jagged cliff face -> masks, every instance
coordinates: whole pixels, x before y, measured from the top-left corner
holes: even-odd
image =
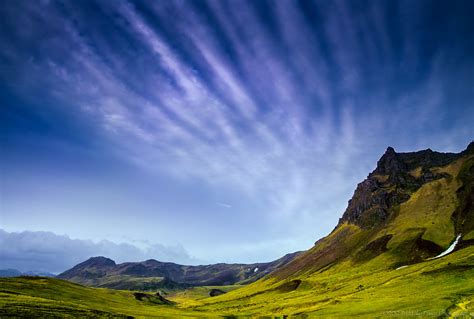
[[[357,225],[363,228],[371,228],[379,225],[388,219],[392,208],[408,200],[413,193],[426,183],[439,179],[449,177],[447,173],[433,171],[431,168],[445,166],[451,163],[465,155],[474,148],[472,143],[467,150],[459,154],[434,152],[430,149],[417,152],[403,153],[396,153],[392,147],[388,147],[386,151],[378,162],[375,170],[368,175],[367,179],[362,182],[358,185],[352,198],[349,202],[347,208],[342,217],[339,221],[338,226],[346,222]]]

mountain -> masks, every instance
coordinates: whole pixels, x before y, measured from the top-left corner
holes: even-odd
[[[435,152],[429,149],[411,153],[397,153],[392,147],[388,147],[375,168],[363,182],[359,183],[335,229],[326,237],[317,241],[314,247],[271,275],[280,278],[284,278],[304,272],[315,272],[346,260],[358,264],[369,261],[382,254],[390,257],[387,267],[392,268],[420,262],[441,253],[461,234],[459,246],[471,245],[474,241],[473,191],[474,181],[474,141],[465,151],[458,153],[445,153]]]
[[[93,257],[60,274],[56,277],[89,286],[118,289],[141,290],[145,291],[162,289],[169,290],[181,289],[192,286],[230,285],[238,283],[243,284],[253,282],[286,264],[302,252],[297,252],[288,254],[277,260],[266,263],[244,264],[228,264],[222,263],[209,265],[193,266],[181,265],[169,262],[162,262],[152,259],[141,262],[130,262],[118,264],[106,257]]]
[[[335,229],[327,236],[317,241],[314,246],[268,276],[248,286],[228,293],[198,307],[202,311],[226,311],[238,306],[242,313],[282,313],[282,308],[288,313],[311,312],[333,316],[344,308],[344,314],[367,315],[368,308],[387,311],[392,309],[399,310],[402,304],[408,309],[432,308],[436,306],[443,310],[474,307],[474,143],[471,142],[465,151],[458,153],[440,153],[429,149],[416,152],[398,153],[390,146],[379,160],[375,169],[357,187]],[[243,306],[244,300],[252,300],[251,304]]]
[[[9,277],[28,276],[32,276],[51,277],[55,277],[55,275],[51,273],[39,271],[33,271],[21,272],[15,269],[0,269],[0,277]]]
[[[14,277],[21,276],[22,274],[21,272],[15,269],[1,269],[0,272],[0,277]]]
[[[338,223],[330,234],[316,242],[310,250],[285,257],[268,264],[187,266],[150,260],[145,262],[116,264],[113,260],[102,257],[92,258],[63,273],[59,277],[93,286],[143,290],[155,290],[144,284],[157,280],[157,285],[182,285],[162,298],[161,294],[90,288],[57,279],[26,277],[0,279],[0,315],[24,317],[41,314],[46,317],[53,313],[58,316],[173,317],[225,317],[368,318],[399,317],[422,318],[471,318],[474,313],[474,142],[465,151],[458,153],[442,153],[429,150],[399,154],[391,147],[387,148],[374,169],[357,187]],[[217,282],[222,284],[246,282],[250,284],[219,287],[198,286],[180,289],[189,285],[209,285]]]
[[[441,254],[459,237],[457,249],[472,245],[474,241],[474,164],[474,141],[461,153],[440,153],[429,149],[416,152],[398,153],[391,147],[387,148],[374,169],[357,187],[335,229],[327,236],[317,241],[313,248],[305,252],[288,255],[274,262],[247,265],[239,264],[219,264],[203,266],[186,266],[149,260],[144,262],[116,264],[112,260],[102,257],[92,258],[57,277],[92,286],[126,289],[123,283],[131,278],[145,278],[149,281],[168,279],[161,284],[216,285],[226,285],[238,283],[251,283],[265,276],[278,281],[297,280],[342,264],[350,264],[354,267],[371,262],[377,262],[377,267],[392,269],[422,262]],[[151,284],[150,289],[156,289],[160,284]]]

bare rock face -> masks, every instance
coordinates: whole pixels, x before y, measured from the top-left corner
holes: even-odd
[[[386,221],[391,212],[390,208],[400,204],[408,200],[413,192],[419,189],[423,184],[446,176],[446,173],[434,173],[431,168],[449,164],[474,148],[471,143],[465,151],[459,154],[435,152],[429,149],[417,152],[403,153],[397,153],[392,147],[388,147],[386,151],[377,163],[377,167],[368,176],[363,182],[359,183],[351,200],[349,200],[347,208],[339,222],[338,226],[345,222],[357,225],[366,229],[374,227]]]
[[[372,174],[378,174],[383,175],[387,174],[391,176],[397,175],[407,170],[407,167],[405,163],[399,159],[398,155],[392,147],[388,147],[384,154],[379,160],[376,168]]]

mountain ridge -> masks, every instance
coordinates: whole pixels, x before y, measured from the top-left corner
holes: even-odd
[[[246,285],[211,287],[190,287],[163,277],[142,277],[161,274],[155,268],[164,264],[172,267],[167,271],[181,267],[203,267],[207,279],[220,273],[211,271],[224,264],[201,266],[186,266],[149,260],[143,262],[117,264],[109,258],[94,257],[65,272],[73,282],[75,273],[91,281],[105,279],[104,284],[112,287],[116,278],[123,284],[112,288],[135,290],[155,290],[153,294],[149,293],[88,288],[58,279],[23,277],[1,280],[7,291],[0,292],[0,313],[21,314],[61,312],[130,317],[232,317],[236,315],[244,317],[356,317],[360,318],[396,316],[435,317],[443,318],[470,316],[474,310],[474,197],[474,148],[472,142],[465,151],[458,153],[440,153],[429,150],[407,153],[397,153],[389,147],[378,162],[377,166],[356,189],[339,223],[331,233],[317,241],[311,249],[289,257],[271,272]],[[100,282],[88,282],[90,286],[101,286]],[[159,296],[166,294],[166,305]]]
[[[345,260],[355,263],[367,262],[383,254],[390,256],[388,267],[396,268],[402,265],[416,263],[439,254],[453,242],[458,234],[462,234],[458,247],[474,244],[474,142],[471,142],[465,150],[459,153],[447,153],[435,152],[430,149],[414,152],[396,153],[392,146],[388,148],[379,160],[375,169],[357,187],[336,227],[329,235],[318,240],[313,247],[270,275],[278,280],[290,278],[298,278],[300,274],[318,272]]]
[[[86,261],[59,275],[60,278],[87,285],[112,288],[123,287],[114,282],[106,281],[112,277],[123,276],[146,278],[166,278],[166,283],[176,287],[180,285],[221,285],[241,283],[251,283],[263,277],[275,277],[281,279],[288,277],[297,277],[299,273],[309,271],[315,272],[347,258],[357,263],[366,262],[382,254],[389,253],[397,255],[391,263],[390,267],[395,268],[403,264],[414,263],[438,255],[450,244],[448,235],[433,234],[440,230],[435,227],[448,229],[452,226],[452,237],[463,232],[467,235],[474,231],[473,210],[474,142],[471,142],[465,150],[459,153],[445,153],[433,151],[429,149],[413,152],[397,153],[393,147],[388,147],[377,163],[376,167],[357,187],[336,227],[329,235],[318,240],[309,251],[286,255],[272,263],[238,264],[221,264],[194,266],[187,266],[150,260],[141,262],[116,264],[113,260],[103,257]],[[443,221],[432,225],[415,225],[419,222],[419,217],[405,214],[413,225],[391,227],[405,207],[417,206],[412,203],[419,192],[426,193],[422,198],[433,192],[439,193],[423,205],[437,212],[439,204],[434,204],[442,196],[443,205],[447,205],[452,211],[443,211],[433,218],[442,217]],[[458,245],[470,245],[474,236],[472,240],[463,235]],[[161,286],[162,284],[139,287],[153,289]],[[397,240],[406,237],[410,239],[403,243]],[[102,269],[88,269],[94,268],[96,263]],[[394,249],[394,241],[398,246]],[[447,194],[442,193],[448,188]],[[424,218],[430,218],[429,214]]]
[[[466,155],[474,152],[474,142],[471,142],[465,150],[459,153],[446,153],[436,152],[429,149],[413,152],[396,153],[393,147],[388,147],[382,157],[378,160],[376,168],[369,174],[365,180],[358,184],[353,196],[348,202],[348,206],[340,219],[336,228],[344,222],[353,223],[359,226],[364,227],[372,226],[373,223],[382,222],[388,218],[388,210],[392,207],[400,204],[406,201],[410,198],[410,194],[416,191],[423,185],[431,181],[447,177],[446,173],[442,173],[432,172],[430,168],[444,166]],[[360,212],[366,212],[363,217]],[[388,187],[395,188],[387,191]],[[368,216],[371,209],[372,216]]]
[[[57,278],[68,280],[73,282],[90,286],[104,287],[118,289],[127,289],[150,290],[184,288],[191,286],[230,285],[239,283],[246,284],[257,280],[292,260],[303,252],[294,252],[286,255],[272,262],[248,264],[231,264],[221,263],[195,266],[183,265],[170,262],[162,262],[152,259],[140,262],[128,262],[117,264],[112,259],[101,256],[91,258],[58,275]]]

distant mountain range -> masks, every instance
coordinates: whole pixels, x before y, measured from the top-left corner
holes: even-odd
[[[48,272],[36,271],[32,271],[22,272],[16,269],[0,269],[0,277],[9,277],[28,276],[32,276],[51,277],[55,277],[57,276],[53,274]]]
[[[303,252],[294,252],[274,261],[266,263],[242,264],[227,264],[223,263],[207,265],[193,266],[181,265],[169,262],[161,262],[153,259],[141,262],[130,262],[117,264],[111,259],[104,257],[93,257],[58,275],[58,278],[89,286],[133,290],[152,291],[160,289],[171,290],[184,288],[192,286],[208,286],[240,284],[245,284],[253,282],[281,267]]]

